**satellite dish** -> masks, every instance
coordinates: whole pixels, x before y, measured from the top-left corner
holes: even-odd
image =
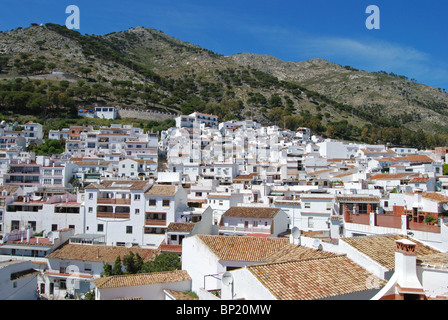
[[[298,239],[300,237],[301,233],[300,229],[297,227],[293,227],[291,233],[294,239]]]
[[[448,203],[444,203],[443,205],[443,209],[446,211],[448,211]]]
[[[232,284],[233,282],[233,277],[230,272],[225,272],[222,277],[222,281],[224,285],[228,286]]]
[[[320,240],[316,239],[315,238],[313,245],[314,248],[317,249],[318,249],[320,244]]]
[[[128,242],[125,244],[125,247],[129,249],[130,248],[132,248],[132,243]]]

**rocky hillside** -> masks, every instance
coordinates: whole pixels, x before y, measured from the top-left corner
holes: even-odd
[[[286,62],[271,56],[243,53],[229,57],[238,64],[257,69],[272,75],[282,80],[296,82],[310,90],[315,91],[332,99],[380,117],[390,117],[411,128],[416,129],[421,128],[425,130],[447,132],[448,108],[448,94],[440,89],[417,83],[404,77],[383,72],[373,73],[355,69],[348,66],[343,66],[320,59],[315,59],[299,62]]]
[[[448,135],[448,94],[438,89],[419,84],[404,77],[382,72],[370,73],[318,59],[300,62],[286,62],[273,57],[246,53],[227,57],[167,35],[160,31],[140,27],[104,35],[85,35],[58,25],[49,23],[43,26],[38,25],[0,33],[0,104],[4,116],[16,113],[33,114],[39,117],[59,117],[62,109],[74,115],[78,106],[92,106],[96,104],[114,104],[130,108],[151,109],[182,113],[197,111],[218,114],[222,120],[252,118],[264,123],[274,123],[293,129],[301,125],[310,127],[316,133],[338,138],[397,144],[417,145],[418,141],[426,140],[421,146],[433,146]],[[62,78],[51,73],[56,69],[71,76]]]

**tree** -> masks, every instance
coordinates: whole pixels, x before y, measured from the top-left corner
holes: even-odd
[[[112,266],[108,263],[104,263],[103,266],[103,272],[105,276],[111,276],[112,274]]]
[[[126,270],[126,273],[133,274],[140,272],[144,263],[143,264],[143,260],[139,254],[135,254],[131,251],[129,254],[123,257],[123,264]]]
[[[0,55],[0,73],[2,72],[7,65],[8,63],[9,58],[5,55]]]
[[[123,274],[122,265],[120,256],[117,256],[117,257],[112,268],[112,274],[110,275],[119,275]]]
[[[178,254],[174,253],[164,253],[157,256],[154,261],[150,261],[143,264],[141,271],[142,273],[159,272],[177,270],[181,269],[181,265]]]
[[[53,139],[46,139],[44,143],[38,146],[34,146],[32,147],[34,152],[38,155],[47,155],[49,156],[55,154],[59,154],[65,151],[65,145],[61,140]]]
[[[91,73],[92,70],[89,68],[85,67],[81,67],[77,70],[80,72],[85,75],[83,76],[86,78],[88,77],[86,76],[90,73]]]

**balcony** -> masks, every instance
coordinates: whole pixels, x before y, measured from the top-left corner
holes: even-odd
[[[109,204],[126,205],[130,205],[131,203],[131,199],[122,199],[104,198],[98,198],[97,203],[100,204]]]
[[[250,233],[268,234],[272,234],[271,233],[270,227],[259,228],[257,227],[246,227],[226,226],[220,226],[219,228],[219,232],[223,232],[227,233],[231,232],[247,234]]]
[[[163,219],[145,219],[145,225],[148,226],[166,226],[167,220]]]
[[[97,211],[97,218],[102,218],[121,219],[130,219],[130,213],[118,213],[103,211]]]

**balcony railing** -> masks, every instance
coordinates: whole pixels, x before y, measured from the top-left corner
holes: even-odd
[[[130,213],[118,213],[101,211],[97,211],[97,218],[104,218],[123,219],[129,219],[130,217]]]
[[[219,229],[219,231],[232,231],[242,233],[258,233],[271,234],[271,232],[270,227],[261,228],[255,227],[247,227],[225,226],[220,226]]]
[[[131,199],[120,199],[102,198],[98,198],[97,203],[100,204],[113,204],[126,205],[130,205],[131,203]]]
[[[145,219],[145,225],[150,226],[150,225],[161,226],[166,226],[166,224],[167,220],[163,219]]]

